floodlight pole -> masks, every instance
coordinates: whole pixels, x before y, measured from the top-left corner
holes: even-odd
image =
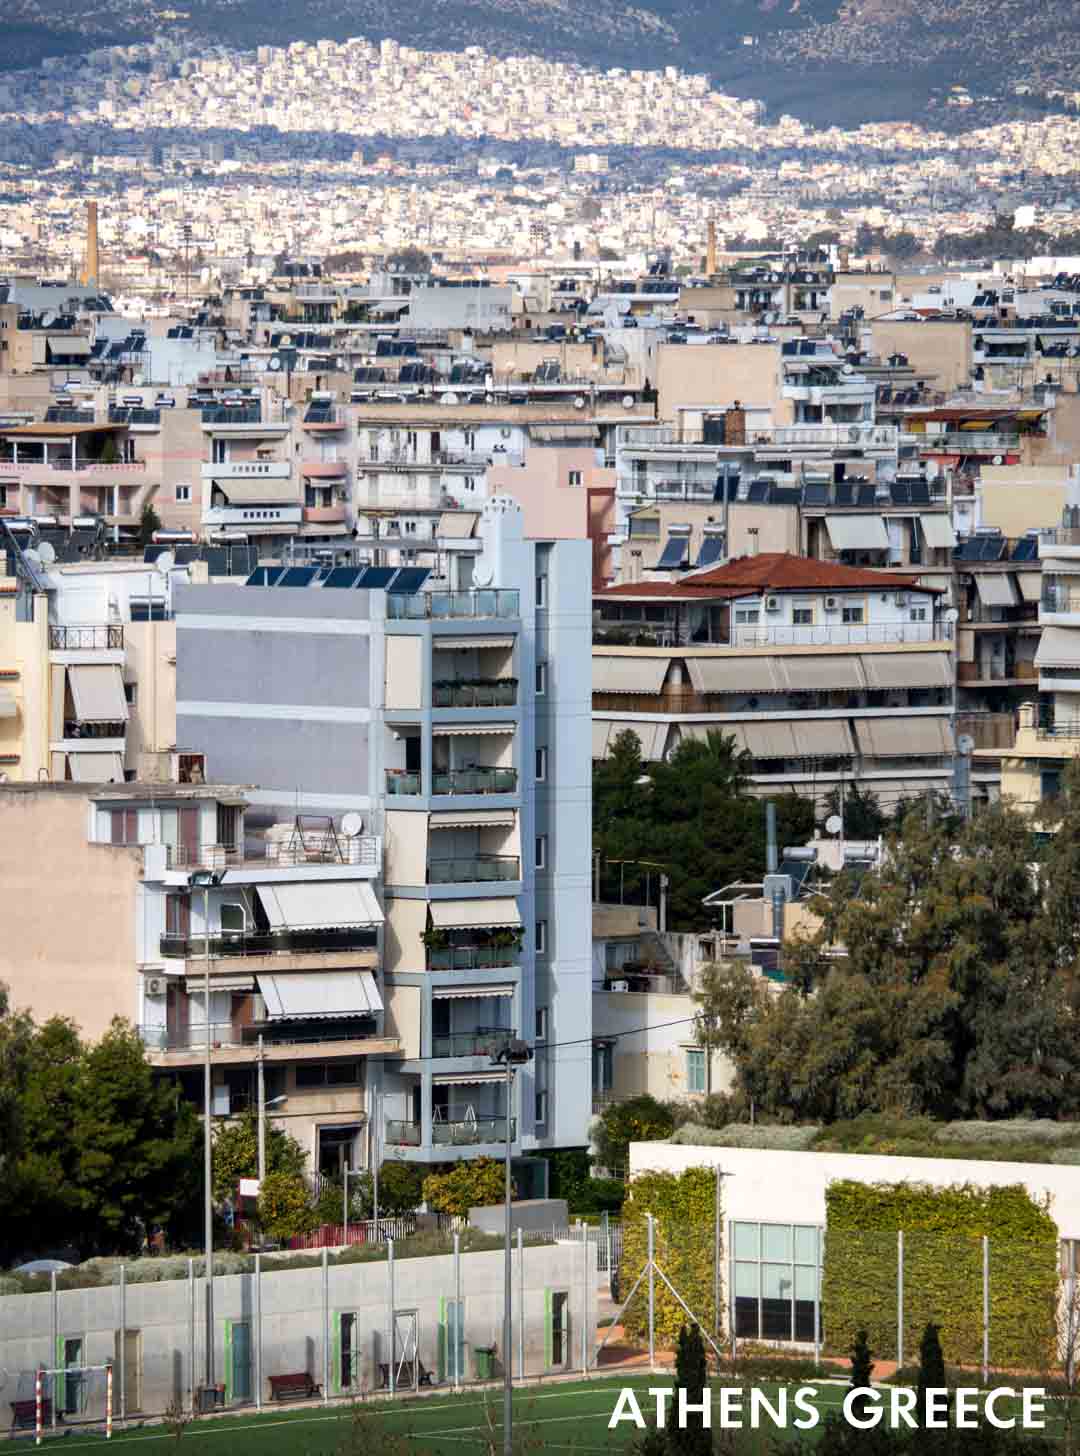
[[[213,1250],[212,1163],[212,1137],[211,1114],[212,1090],[210,996],[210,888],[220,884],[225,875],[209,870],[196,870],[189,877],[189,887],[203,889],[205,1043],[204,1048],[204,1161],[205,1327],[205,1387],[209,1390],[214,1385]]]
[[[512,1401],[513,1381],[511,1352],[512,1344],[512,1132],[511,1104],[515,1066],[526,1065],[532,1058],[532,1050],[525,1042],[515,1038],[509,1038],[493,1053],[492,1062],[505,1065],[506,1077],[505,1121],[505,1239],[504,1262],[504,1306],[502,1352],[504,1372],[504,1399],[503,1444],[504,1456],[512,1456],[513,1435],[512,1426]]]

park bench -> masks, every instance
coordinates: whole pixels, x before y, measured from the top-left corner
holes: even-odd
[[[395,1379],[395,1389],[402,1389],[411,1388],[412,1382],[412,1374],[411,1367],[407,1365],[399,1371]],[[433,1383],[432,1374],[418,1360],[418,1385],[432,1387]],[[379,1363],[380,1389],[389,1389],[390,1382],[389,1363]]]
[[[307,1371],[268,1376],[271,1392],[271,1398],[275,1400],[298,1398],[303,1399],[312,1398],[321,1394],[321,1385],[315,1382]]]
[[[37,1406],[36,1399],[32,1397],[28,1399],[15,1400],[10,1402],[13,1415],[12,1422],[12,1429],[35,1429],[37,1422]],[[42,1399],[42,1425],[51,1425],[52,1419],[52,1408],[51,1397]]]

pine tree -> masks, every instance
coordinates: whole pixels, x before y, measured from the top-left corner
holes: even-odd
[[[851,1353],[851,1378],[850,1385],[853,1390],[869,1388],[874,1367],[866,1329],[861,1329],[857,1333]],[[857,1412],[861,1413],[869,1403],[867,1397],[861,1396],[853,1404]]]
[[[708,1385],[708,1372],[704,1342],[699,1326],[694,1324],[680,1328],[676,1356],[676,1388],[684,1390],[687,1406],[701,1405]],[[712,1450],[711,1431],[705,1428],[703,1415],[689,1412],[684,1428],[678,1424],[678,1406],[669,1417],[667,1432],[667,1447],[673,1456],[709,1456]]]
[[[925,1398],[927,1390],[940,1390],[947,1387],[944,1357],[940,1340],[940,1326],[930,1321],[926,1326],[919,1346],[919,1363],[917,1383],[918,1400],[917,1411],[921,1420],[925,1409]]]

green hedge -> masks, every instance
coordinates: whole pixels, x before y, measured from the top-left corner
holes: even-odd
[[[1057,1289],[1057,1229],[1046,1207],[1032,1199],[1022,1185],[984,1189],[968,1186],[941,1188],[907,1183],[869,1185],[847,1180],[833,1182],[827,1190],[827,1220],[821,1312],[827,1349],[840,1355],[850,1349],[859,1328],[866,1328],[876,1356],[893,1360],[897,1351],[898,1231],[904,1231],[904,1346],[910,1356],[927,1322],[940,1324],[944,1351],[949,1363],[979,1365],[983,1356],[982,1237],[990,1238],[990,1358],[996,1368],[1043,1370],[1053,1361]]]
[[[714,1233],[716,1177],[711,1168],[690,1168],[680,1174],[646,1173],[633,1179],[623,1210],[623,1248],[619,1274],[621,1295],[625,1300],[647,1261],[648,1236],[646,1214],[653,1214],[656,1262],[710,1335],[714,1327]],[[661,1279],[655,1278],[655,1326],[657,1347],[673,1347],[687,1317]],[[646,1340],[648,1333],[647,1276],[623,1318],[624,1329],[633,1337]],[[723,1280],[719,1294],[723,1309]],[[721,1245],[721,1267],[723,1271],[723,1249]]]

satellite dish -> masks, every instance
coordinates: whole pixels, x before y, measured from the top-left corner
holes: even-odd
[[[957,750],[960,754],[965,755],[969,754],[974,750],[975,744],[974,738],[969,735],[963,734],[957,738]]]
[[[995,454],[993,457],[993,465],[998,466],[1003,465],[1003,457],[999,454]]]
[[[161,553],[157,558],[154,564],[157,572],[165,577],[175,564],[175,556],[173,552],[168,550]]]
[[[477,560],[474,567],[473,578],[474,585],[481,588],[491,587],[494,577],[493,566],[482,559]]]
[[[459,403],[458,395],[452,391],[447,391],[440,396],[439,402],[444,405],[455,406]]]
[[[281,336],[280,345],[284,347],[289,347],[292,343],[291,335],[286,333]]]
[[[635,402],[633,394],[625,394],[622,399],[623,408],[628,410],[633,408]]]
[[[268,368],[272,371],[280,371],[282,364],[281,359],[277,356],[273,356],[269,361]]]
[[[26,548],[23,554],[26,560],[36,567],[42,566],[42,559],[37,549],[33,548]]]
[[[41,316],[40,325],[43,328],[49,328],[56,320],[56,314],[52,311],[47,311]]]
[[[56,552],[54,547],[51,543],[46,541],[41,543],[37,549],[37,553],[42,563],[46,566],[53,564],[56,558]]]
[[[845,363],[842,367],[841,372],[845,375],[849,376],[854,373],[854,367],[849,363]]]
[[[350,811],[341,818],[341,831],[348,839],[357,837],[362,833],[364,822],[362,817],[358,812]]]
[[[828,817],[825,823],[825,828],[827,833],[833,835],[839,834],[843,826],[842,820],[839,815],[833,814]]]
[[[959,611],[954,607],[947,609],[944,615],[947,623],[954,624],[959,620]]]
[[[575,409],[580,410],[585,408],[586,403],[585,396],[579,395],[574,398],[573,404]]]

